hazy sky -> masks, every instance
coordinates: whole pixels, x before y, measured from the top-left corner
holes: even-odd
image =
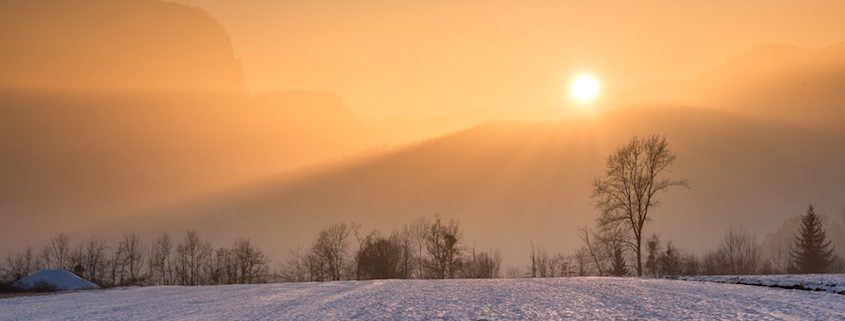
[[[633,135],[666,134],[678,154],[678,174],[691,180],[695,189],[673,195],[656,217],[654,230],[686,249],[701,250],[714,244],[727,226],[745,226],[761,237],[812,202],[826,215],[841,212],[845,161],[845,92],[845,1],[631,2],[374,0],[360,1],[180,0],[207,10],[219,25],[198,9],[152,1],[88,0],[84,1],[0,1],[0,42],[9,41],[11,50],[0,51],[0,83],[41,91],[0,93],[0,217],[16,224],[0,226],[0,252],[46,239],[61,229],[77,236],[141,230],[141,224],[125,217],[149,217],[148,231],[159,232],[174,217],[185,217],[182,228],[199,228],[217,243],[242,235],[273,245],[278,258],[296,244],[307,244],[323,223],[351,220],[386,230],[432,212],[463,219],[480,246],[501,246],[507,257],[522,258],[530,237],[562,248],[577,245],[577,226],[592,224],[597,212],[589,204],[590,180],[601,173],[602,158]],[[596,73],[605,90],[593,108],[581,108],[577,118],[553,118],[574,107],[568,96],[569,79],[583,71]],[[706,71],[714,72],[695,81],[649,86],[617,100],[612,95],[654,81],[689,78]],[[520,117],[554,119],[549,122],[476,124],[495,118],[510,120]],[[249,91],[293,90],[276,94],[243,95],[240,65]],[[772,42],[817,48],[840,44],[823,50],[759,45]],[[233,92],[208,94],[202,90],[221,87]],[[105,218],[126,224],[120,229],[103,222]],[[224,219],[247,223],[239,231]],[[396,116],[427,117],[431,119],[392,119]]]
[[[600,76],[607,93],[619,92],[649,81],[691,77],[761,43],[776,42],[813,47],[825,46],[845,39],[845,2],[837,0],[797,1],[697,1],[692,5],[687,1],[451,1],[390,0],[346,1],[315,0],[301,1],[253,0],[177,0],[204,8],[223,24],[230,34],[237,54],[242,59],[247,87],[253,91],[280,89],[329,89],[338,92],[353,111],[364,117],[397,115],[426,116],[483,108],[516,112],[558,111],[566,108],[565,87],[572,74],[578,71],[592,71]]]

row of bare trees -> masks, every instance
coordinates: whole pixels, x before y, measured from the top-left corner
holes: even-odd
[[[146,247],[141,237],[134,232],[124,235],[113,248],[100,238],[94,237],[72,248],[69,235],[60,234],[50,239],[47,245],[37,255],[30,247],[19,253],[7,256],[0,270],[0,279],[7,281],[12,281],[42,269],[61,269],[70,271],[101,286],[148,285],[167,285],[171,284],[186,285],[247,283],[265,282],[270,277],[269,268],[269,260],[259,248],[246,239],[237,239],[231,248],[222,247],[215,249],[210,242],[202,240],[197,231],[188,231],[181,242],[175,243],[168,233],[163,233]]]
[[[426,278],[441,279],[461,277],[466,278],[494,278],[500,276],[501,256],[493,252],[477,252],[475,248],[469,249],[462,244],[462,234],[458,220],[445,221],[436,215],[433,219],[421,218],[386,235],[376,230],[363,234],[360,225],[343,223],[330,224],[321,230],[308,251],[304,251],[300,248],[291,252],[288,259],[278,275],[285,281],[326,281],[351,279]]]

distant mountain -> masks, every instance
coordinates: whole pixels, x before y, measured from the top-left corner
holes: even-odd
[[[108,216],[121,218],[146,208],[256,180],[314,162],[340,161],[343,155],[354,155],[374,144],[377,136],[366,125],[345,109],[338,97],[330,92],[300,91],[271,93],[257,96],[243,94],[179,93],[0,93],[0,187],[0,218],[14,222],[16,227],[0,223],[0,234],[6,244],[15,233],[50,233],[59,228],[72,231]]]
[[[228,35],[221,25],[202,9],[156,0],[7,0],[0,2],[0,68],[0,89],[11,90],[71,91],[76,90],[204,90],[243,91],[244,87],[240,63],[233,51]]]
[[[381,141],[369,127],[346,109],[339,96],[327,91],[289,91],[252,95],[245,92],[240,66],[225,30],[202,9],[157,0],[0,0],[0,135],[0,220],[11,224],[0,224],[0,253],[32,238],[45,239],[57,229],[72,232],[109,216],[120,220],[143,209],[251,181],[307,164],[337,160],[347,155],[355,155]]]
[[[845,42],[818,49],[811,49],[779,44],[769,44],[756,47],[723,64],[711,71],[688,81],[647,85],[617,97],[615,103],[623,105],[658,102],[670,102],[718,109],[728,112],[795,124],[816,126],[830,130],[845,131],[845,63]]]
[[[469,245],[500,248],[509,263],[522,263],[530,240],[553,249],[569,249],[578,244],[577,227],[592,224],[597,212],[590,206],[589,195],[592,178],[601,174],[604,158],[614,147],[635,135],[666,134],[678,156],[673,175],[691,179],[693,190],[679,189],[664,195],[665,204],[653,212],[650,233],[659,233],[679,246],[699,250],[716,243],[724,230],[737,224],[760,234],[776,230],[782,219],[797,214],[811,202],[824,209],[842,208],[845,176],[840,166],[845,162],[845,136],[809,128],[793,127],[707,109],[670,105],[615,110],[597,119],[555,123],[491,123],[414,145],[384,155],[287,177],[281,177],[168,207],[146,217],[152,230],[166,226],[199,229],[217,240],[228,240],[242,234],[268,246],[274,257],[282,258],[286,250],[301,245],[305,247],[322,225],[338,221],[357,221],[369,228],[389,229],[433,213],[462,220]]]

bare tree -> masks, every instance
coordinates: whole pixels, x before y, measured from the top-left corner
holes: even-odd
[[[426,263],[427,268],[433,278],[443,279],[448,278],[453,278],[459,267],[460,261],[461,250],[459,246],[459,241],[461,236],[459,222],[453,219],[445,223],[436,215],[434,222],[430,225],[426,238],[426,249],[429,257]]]
[[[701,268],[701,264],[699,260],[695,255],[690,253],[691,254],[682,255],[681,260],[681,272],[685,275],[699,275]]]
[[[198,285],[205,282],[205,268],[207,267],[213,251],[211,244],[202,240],[196,231],[188,231],[184,240],[176,247],[175,268],[178,282],[182,285]]]
[[[636,253],[636,261],[637,275],[642,276],[642,258],[641,251],[643,227],[649,219],[649,211],[660,203],[657,197],[658,193],[664,192],[673,186],[689,186],[685,180],[676,180],[663,177],[675,159],[675,155],[669,150],[668,142],[664,136],[653,135],[643,139],[635,137],[628,143],[619,147],[607,158],[605,176],[594,179],[592,197],[595,207],[602,211],[598,221],[600,226],[626,226],[631,236],[627,242]]]
[[[501,262],[502,260],[500,253],[491,251],[489,252],[483,252],[477,253],[474,245],[471,253],[464,263],[462,276],[466,278],[496,278],[500,277]]]
[[[236,240],[232,250],[232,255],[234,259],[236,276],[236,283],[247,284],[261,282],[265,280],[269,270],[268,266],[269,260],[263,252],[256,246],[251,243],[248,239],[243,238]]]
[[[27,249],[21,253],[14,255],[8,255],[6,259],[6,266],[4,269],[6,279],[10,281],[16,280],[26,276],[34,272],[38,269],[38,259],[34,254],[31,248],[27,247]]]
[[[395,231],[391,234],[391,240],[399,246],[402,256],[400,260],[401,272],[400,278],[406,279],[412,277],[414,273],[416,264],[417,264],[415,249],[415,234],[407,224],[401,230]]]
[[[709,251],[704,257],[704,272],[708,274],[752,274],[756,272],[761,258],[760,247],[753,236],[742,229],[735,230],[731,228],[724,236],[718,249],[714,251]]]
[[[70,262],[69,266],[72,267],[72,272],[78,276],[85,277],[86,273],[86,268],[84,264],[85,258],[84,244],[78,244],[78,246],[71,251]]]
[[[71,262],[71,256],[70,239],[67,234],[62,233],[52,238],[42,251],[42,256],[48,268],[68,270],[72,269]]]
[[[586,246],[582,246],[582,247],[575,251],[572,257],[575,261],[577,268],[577,272],[576,272],[578,276],[584,276],[588,275],[588,266],[591,260],[591,255],[589,250]]]
[[[350,229],[347,224],[343,223],[329,225],[319,232],[317,239],[312,247],[312,253],[318,261],[319,267],[325,271],[330,280],[341,280],[349,250],[349,243]]]
[[[125,262],[123,248],[119,246],[115,248],[108,262],[110,269],[110,285],[118,285],[123,283],[124,275],[125,275],[123,262]]]
[[[101,240],[96,237],[91,237],[85,247],[84,267],[85,267],[86,278],[94,283],[103,284],[106,277],[105,273],[107,269],[108,263],[106,256],[107,245]]]
[[[415,254],[417,270],[417,278],[422,279],[425,275],[424,267],[426,239],[429,230],[432,223],[431,220],[426,217],[420,217],[405,228],[408,235],[416,250]]]
[[[127,279],[123,280],[122,284],[138,284],[142,278],[141,273],[143,265],[143,244],[141,239],[133,230],[130,234],[124,235],[118,246],[121,250],[119,251],[123,254],[121,258],[124,261],[121,263],[126,274]]]
[[[538,262],[537,251],[532,239],[531,244],[530,259],[531,263],[530,270],[530,277],[535,279],[538,275]]]
[[[221,247],[215,251],[213,256],[211,258],[209,266],[209,278],[212,284],[234,284],[238,283],[238,268],[235,256],[232,250]]]
[[[580,236],[585,246],[586,252],[592,260],[595,266],[598,275],[604,275],[604,267],[602,263],[606,255],[602,254],[602,250],[599,246],[595,241],[596,237],[595,237],[593,232],[586,227],[582,227],[580,230]]]
[[[168,233],[164,232],[155,240],[150,249],[150,253],[148,258],[150,279],[153,284],[161,284],[166,285],[172,283],[172,261],[173,243]]]
[[[778,239],[772,238],[767,242],[769,251],[768,260],[774,273],[786,273],[789,269],[791,262],[791,247],[790,240],[786,239]]]
[[[302,282],[315,279],[310,274],[309,262],[310,258],[308,253],[303,252],[301,248],[297,248],[290,251],[285,264],[280,269],[280,275],[282,280],[290,282]]]

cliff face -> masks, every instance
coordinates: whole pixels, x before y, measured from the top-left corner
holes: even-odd
[[[234,54],[228,35],[222,26],[201,9],[154,0],[10,0],[0,2],[0,43],[4,49],[0,51],[0,88],[8,90],[58,90],[62,91],[83,90],[212,90],[241,91],[244,87],[240,63]]]

